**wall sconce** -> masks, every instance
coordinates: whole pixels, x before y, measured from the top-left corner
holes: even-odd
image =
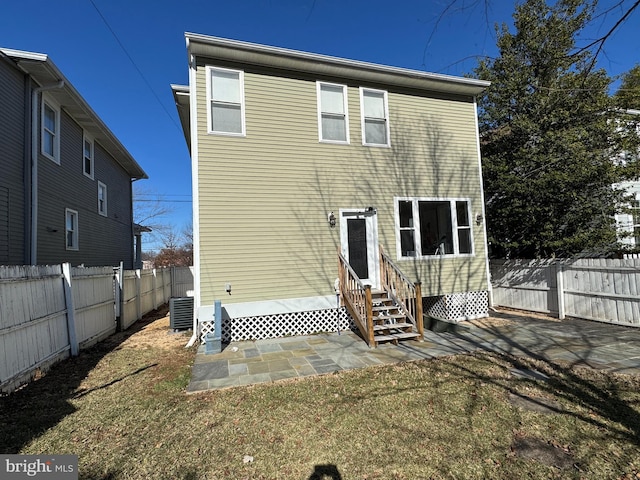
[[[370,206],[368,208],[367,206],[366,212],[373,213],[377,213],[376,209],[374,207]]]
[[[226,283],[225,286],[225,290],[230,296],[231,294],[231,283]]]
[[[330,212],[328,215],[328,221],[331,228],[334,228],[336,225],[336,218],[333,212]]]
[[[476,215],[476,224],[479,225],[482,223],[483,219],[482,213],[481,215],[480,213]]]

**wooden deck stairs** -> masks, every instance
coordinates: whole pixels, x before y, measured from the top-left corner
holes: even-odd
[[[423,329],[421,284],[408,279],[385,253],[380,245],[380,288],[373,288],[362,281],[342,254],[338,251],[339,267],[339,291],[341,303],[351,315],[363,338],[371,348],[383,342],[391,342],[395,344],[403,340],[423,340]]]
[[[397,345],[398,341],[420,339],[421,335],[414,327],[413,323],[409,321],[406,314],[402,312],[401,307],[394,301],[386,290],[372,289],[371,293],[372,297],[372,315],[374,336],[374,340],[376,344],[383,342],[391,342]]]

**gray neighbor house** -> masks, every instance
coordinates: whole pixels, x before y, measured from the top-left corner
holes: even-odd
[[[149,177],[46,54],[0,48],[0,155],[2,170],[0,177],[0,265],[25,265],[70,263],[74,265],[99,266],[124,264],[125,268],[134,268],[134,237],[140,238],[140,228],[133,223],[132,182]]]

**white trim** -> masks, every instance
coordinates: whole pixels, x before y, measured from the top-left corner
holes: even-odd
[[[475,116],[474,114],[475,126],[476,142],[478,165],[478,170],[480,186],[480,204],[482,218],[481,220],[484,239],[485,255],[488,296],[488,301],[489,307],[493,307],[493,294],[491,280],[488,243],[487,228],[485,202],[482,167],[481,150],[479,136],[479,130],[477,106],[477,101],[474,96],[474,106]],[[472,217],[471,222],[476,221]]]
[[[198,181],[199,169],[198,121],[197,98],[197,68],[194,55],[189,54],[189,92],[190,98],[189,102],[190,114],[190,140],[192,183],[192,216],[193,238],[193,252],[194,302],[193,334],[186,346],[191,346],[196,342],[198,329],[197,326],[198,313],[201,305],[201,271],[200,260],[201,256],[200,245],[199,203],[199,185]],[[187,50],[189,52],[189,38],[186,38]]]
[[[319,142],[324,143],[346,145],[350,144],[349,114],[348,109],[348,90],[346,85],[327,82],[317,81],[316,84],[317,112],[318,134]],[[324,85],[334,87],[338,87],[342,88],[343,98],[344,122],[345,126],[345,133],[346,141],[327,139],[323,138],[322,123],[322,114],[321,87]]]
[[[99,181],[97,183],[97,194],[98,192],[97,201],[98,213],[102,216],[108,216],[108,196],[107,185]],[[101,191],[102,190],[104,191],[103,208],[101,209],[100,199]]]
[[[206,93],[207,115],[207,128],[209,134],[242,137],[246,136],[245,111],[244,77],[244,71],[235,69],[222,68],[209,65],[205,67],[206,77]],[[211,75],[213,71],[228,72],[237,73],[239,79],[240,101],[241,127],[241,132],[236,132],[218,131],[213,129],[211,106],[212,100],[212,94]]]
[[[40,150],[42,155],[60,165],[60,146],[61,124],[61,114],[59,105],[43,94],[41,99],[40,118]],[[50,133],[53,135],[53,156],[45,150],[45,129],[45,116],[45,106],[52,110],[55,115],[55,131]]]
[[[370,284],[375,288],[380,287],[380,261],[377,213],[375,210],[371,211],[360,208],[354,208],[350,209],[339,209],[340,242],[341,253],[349,263],[347,218],[364,218],[366,221],[367,251],[368,255],[367,262],[369,277],[368,279],[361,279],[366,284]]]
[[[330,309],[337,308],[338,303],[335,295],[322,296],[293,298],[237,303],[222,304],[223,311],[231,318],[250,317],[254,316],[284,314],[289,313]],[[213,305],[207,305],[199,308],[198,313],[200,319],[213,318]]]
[[[396,243],[396,258],[398,261],[431,260],[435,260],[455,258],[469,258],[475,256],[475,246],[473,226],[473,221],[471,205],[471,199],[467,197],[417,197],[404,196],[400,197],[394,197],[394,231]],[[414,238],[414,242],[416,246],[421,246],[422,242],[420,229],[419,202],[448,202],[451,216],[452,241],[454,253],[448,254],[423,255],[416,252],[416,256],[402,256],[402,249],[400,235],[400,226],[399,201],[405,201],[412,202],[412,211]],[[469,224],[471,247],[471,253],[459,253],[459,246],[456,202],[463,201],[467,203],[467,213],[469,220]]]
[[[65,249],[68,250],[79,251],[79,216],[77,211],[67,208],[65,210],[65,225],[64,229],[65,233],[64,238],[65,245]],[[69,246],[67,240],[67,235],[69,231],[67,226],[68,222],[69,214],[72,214],[75,218],[75,229],[71,231],[73,232],[72,240],[72,246]]]
[[[359,87],[360,101],[361,123],[362,145],[372,147],[390,147],[390,126],[388,102],[388,92],[385,90],[375,89],[363,87]],[[366,142],[365,120],[364,105],[364,92],[381,93],[383,96],[384,112],[386,143],[383,144],[371,143]]]
[[[84,175],[92,180],[94,179],[95,165],[95,143],[94,139],[87,131],[83,131],[82,156],[82,170]],[[88,143],[91,145],[91,153],[90,158],[91,172],[88,174],[86,171],[86,166],[85,161],[87,158],[85,154],[85,144]]]

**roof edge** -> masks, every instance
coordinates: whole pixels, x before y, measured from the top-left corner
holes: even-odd
[[[286,63],[290,64],[290,69],[313,72],[323,71],[327,73],[335,72],[339,75],[344,75],[346,71],[351,71],[354,77],[360,77],[362,73],[366,73],[369,78],[377,78],[383,82],[389,82],[391,78],[395,78],[395,83],[401,85],[407,83],[404,79],[413,79],[413,87],[444,92],[456,93],[475,96],[480,93],[490,85],[489,81],[428,72],[384,65],[277,47],[187,32],[185,36],[189,53],[200,56],[242,61],[267,66],[281,66],[287,69]],[[283,59],[280,65],[274,63],[273,58]],[[423,86],[415,85],[416,81]]]
[[[113,149],[109,152],[115,159],[125,170],[129,174],[130,178],[139,179],[149,179],[146,173],[115,135],[91,107],[83,97],[49,57],[45,54],[5,48],[0,48],[0,52],[17,62],[18,67],[20,68],[42,85],[45,83],[42,78],[38,78],[37,73],[29,70],[29,63],[35,63],[45,65],[51,76],[64,82],[63,90],[65,90],[73,102],[90,117],[91,120],[104,135],[110,144],[107,146]],[[117,159],[119,155],[122,159]],[[78,121],[77,117],[73,120]]]

